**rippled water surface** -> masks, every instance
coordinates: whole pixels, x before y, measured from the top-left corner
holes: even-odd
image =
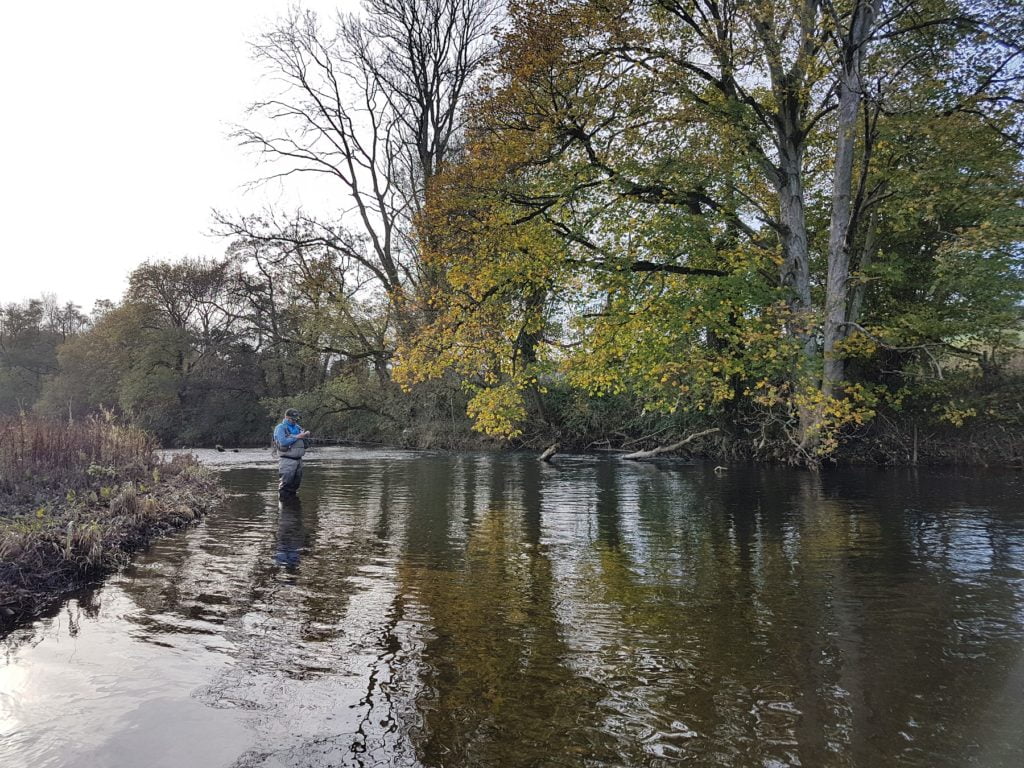
[[[278,507],[275,468],[261,453],[222,458],[229,502],[198,526],[158,541],[126,570],[2,639],[0,662],[0,763],[4,768],[180,766],[661,766],[1024,766],[1024,483],[1019,475],[853,471],[817,475],[795,471],[644,465],[570,456],[552,467],[518,456],[447,456],[340,450],[308,463],[299,509]]]

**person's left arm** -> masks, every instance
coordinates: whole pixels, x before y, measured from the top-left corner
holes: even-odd
[[[286,425],[282,423],[275,428],[274,435],[274,439],[280,448],[287,448],[296,442],[296,437],[290,433]]]

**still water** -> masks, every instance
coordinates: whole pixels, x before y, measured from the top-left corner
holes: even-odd
[[[129,568],[0,641],[0,767],[259,766],[662,766],[1024,766],[1024,479],[1019,475],[853,471],[823,473],[739,468],[716,474],[710,468],[569,457],[550,467],[527,457],[337,451],[308,463],[299,509],[278,507],[275,468],[261,455],[241,453],[223,472],[229,502],[198,526],[158,541]]]

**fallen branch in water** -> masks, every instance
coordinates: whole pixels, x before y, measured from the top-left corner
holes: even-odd
[[[623,459],[634,460],[641,460],[655,457],[664,453],[674,452],[683,446],[699,438],[718,431],[718,428],[711,428],[690,435],[670,445],[658,447],[650,450],[633,452],[622,457]]]
[[[540,455],[539,460],[543,462],[548,462],[552,459],[559,449],[559,443],[556,442],[550,446]]]

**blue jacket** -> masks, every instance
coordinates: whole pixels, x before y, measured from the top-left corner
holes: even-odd
[[[299,460],[303,457],[306,446],[305,440],[295,437],[303,431],[300,426],[290,424],[285,420],[275,428],[274,435],[275,444],[280,458],[285,459]]]
[[[276,426],[273,435],[273,439],[275,443],[279,448],[286,449],[293,445],[297,440],[296,435],[300,434],[303,430],[298,424],[291,424],[286,420]]]

